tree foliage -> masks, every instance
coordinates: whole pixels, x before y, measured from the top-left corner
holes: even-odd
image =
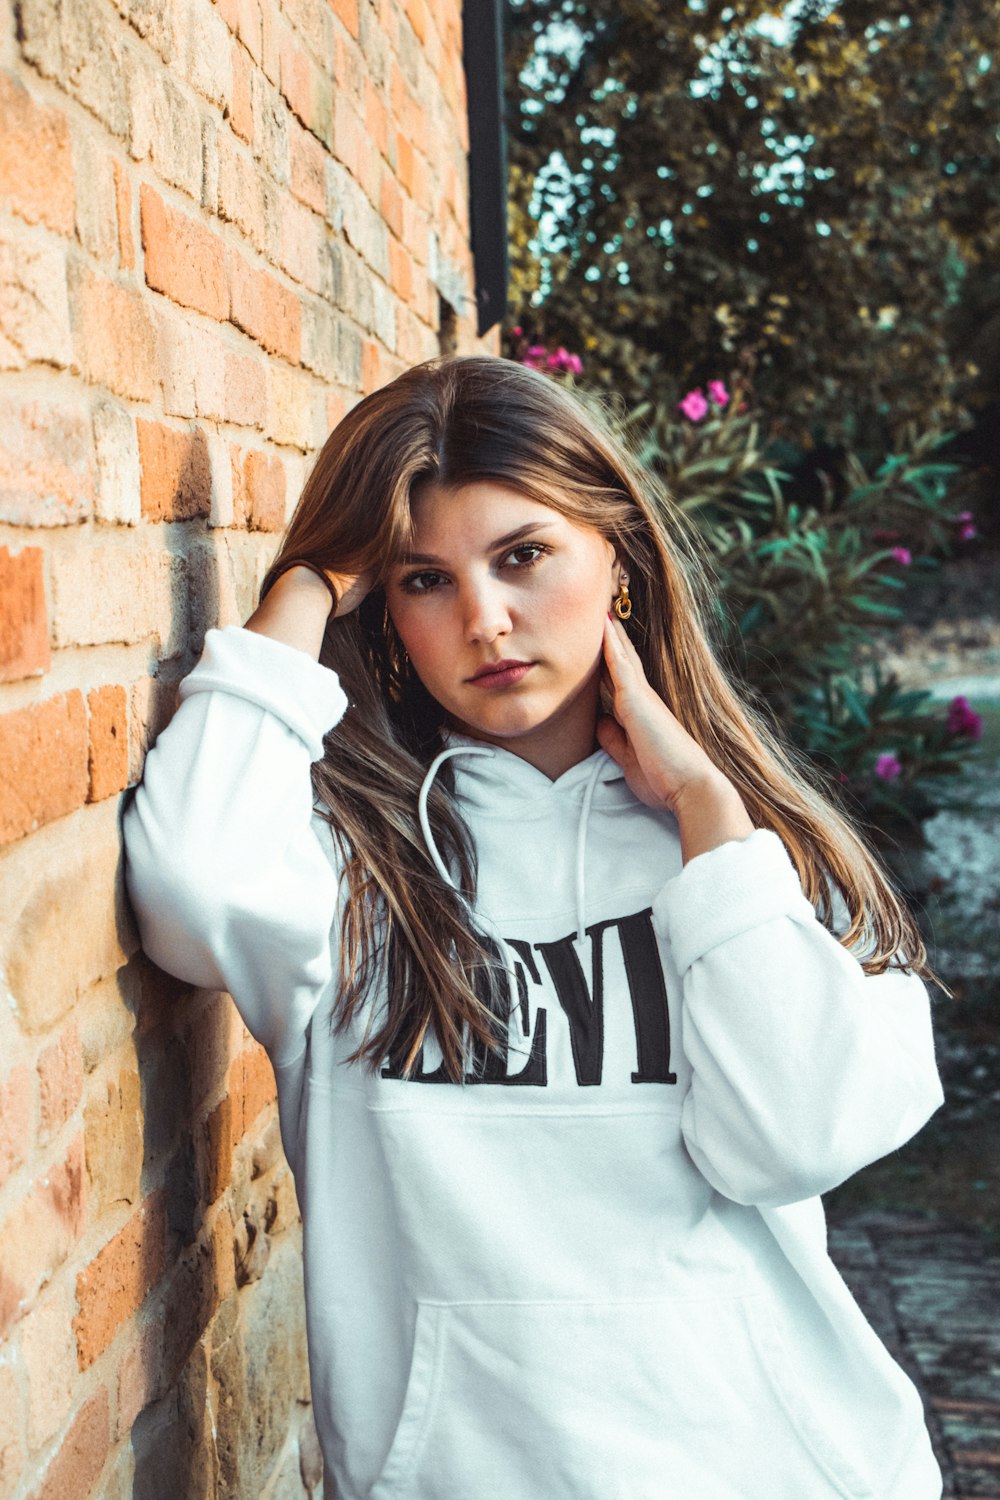
[[[1000,93],[1000,9],[990,0],[912,6],[902,0],[857,0],[833,10],[829,0],[798,0],[777,21],[763,0],[512,0],[507,63],[511,168],[512,306],[529,334],[582,352],[588,383],[615,389],[633,403],[654,391],[670,401],[715,372],[752,361],[756,393],[769,411],[785,413],[790,433],[887,450],[909,430],[960,425],[966,404],[988,399],[978,367],[995,368],[1000,327],[970,355],[970,317],[981,336],[983,321],[962,304],[965,293],[980,305],[1000,259],[1000,174],[996,170]],[[544,214],[558,238],[542,256],[530,245]]]

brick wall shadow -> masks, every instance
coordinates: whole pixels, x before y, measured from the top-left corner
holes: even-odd
[[[140,951],[119,974],[120,990],[136,1017],[135,1041],[140,1089],[143,1224],[135,1239],[132,1273],[137,1299],[145,1293],[135,1320],[135,1336],[119,1367],[118,1407],[120,1436],[130,1435],[134,1459],[133,1500],[203,1500],[221,1493],[214,1440],[206,1334],[218,1309],[233,1289],[233,1233],[225,1205],[219,1202],[223,1187],[205,1121],[226,1083],[235,1027],[229,998],[197,991],[162,971]],[[218,621],[220,605],[219,559],[203,521],[193,518],[162,526],[171,562],[172,596],[171,627],[149,691],[148,720],[150,743],[173,715],[177,684],[198,658],[206,629]],[[194,435],[186,464],[193,472],[204,466],[203,435]]]

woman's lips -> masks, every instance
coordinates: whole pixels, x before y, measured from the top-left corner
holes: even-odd
[[[480,687],[495,689],[512,685],[521,681],[535,663],[511,661],[498,663],[468,680],[470,684]]]

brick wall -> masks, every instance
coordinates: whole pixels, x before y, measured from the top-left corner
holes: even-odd
[[[120,885],[119,804],[210,624],[244,619],[311,459],[332,424],[365,392],[442,347],[476,348],[468,229],[460,0],[17,0],[0,0],[0,1496],[26,1500],[304,1496],[320,1489],[304,1352],[297,1201],[278,1138],[272,1072],[226,998],[187,990],[143,957]]]

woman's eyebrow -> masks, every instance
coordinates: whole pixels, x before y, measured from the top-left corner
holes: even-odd
[[[493,552],[513,544],[526,535],[551,526],[553,523],[549,521],[540,521],[526,524],[496,539],[487,546],[487,552]],[[397,561],[399,566],[407,566],[415,564],[428,565],[443,565],[443,559],[429,554],[417,553],[407,553]]]

